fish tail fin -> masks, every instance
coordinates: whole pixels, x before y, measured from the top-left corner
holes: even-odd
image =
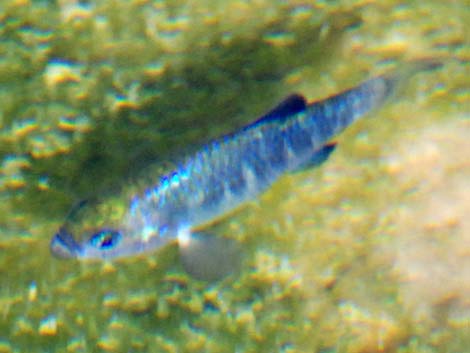
[[[387,100],[396,95],[399,95],[409,76],[421,71],[427,71],[436,69],[442,65],[441,61],[433,59],[420,59],[407,62],[395,70],[372,78],[355,87],[332,96],[322,101],[308,103],[306,107],[308,116],[312,122],[312,132],[316,134],[317,139],[322,146],[326,141],[343,130],[353,122],[368,113],[379,107]]]
[[[410,77],[420,72],[431,71],[435,70],[443,66],[443,61],[435,58],[420,58],[406,61],[398,68],[389,73],[383,74],[382,76],[385,82],[386,88],[386,94],[387,98],[400,95],[404,88]]]

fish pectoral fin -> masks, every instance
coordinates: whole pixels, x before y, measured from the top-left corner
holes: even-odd
[[[335,149],[337,144],[336,142],[332,142],[332,143],[325,144],[320,150],[318,150],[313,154],[309,160],[302,164],[294,170],[293,169],[293,173],[302,172],[320,165],[328,159],[330,155]]]
[[[239,268],[241,261],[241,248],[236,240],[216,235],[212,233],[204,231],[187,233],[183,241],[179,241],[179,250],[182,265],[187,273],[196,279],[210,282],[219,280],[234,272]]]

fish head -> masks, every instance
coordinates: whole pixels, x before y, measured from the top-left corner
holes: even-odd
[[[158,227],[154,216],[152,226],[143,224],[142,218],[135,215],[129,216],[127,207],[117,200],[110,199],[105,201],[91,200],[82,201],[73,207],[64,223],[53,237],[50,244],[51,253],[60,258],[97,259],[110,259],[129,256],[145,252],[168,242],[166,237],[162,236],[166,231],[166,227]]]

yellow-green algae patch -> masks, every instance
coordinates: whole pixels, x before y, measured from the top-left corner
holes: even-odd
[[[470,344],[468,204],[468,158],[470,91],[468,82],[470,14],[464,4],[374,2],[370,1],[99,1],[95,2],[2,0],[0,8],[0,352],[30,351],[105,352],[423,352],[464,351]],[[270,108],[286,95],[297,90],[312,99],[335,93],[377,73],[416,57],[441,57],[444,68],[414,76],[392,101],[370,118],[356,124],[338,139],[338,149],[321,169],[284,177],[256,203],[221,226],[221,232],[240,240],[245,253],[241,271],[215,284],[193,280],[181,269],[175,245],[151,255],[112,263],[85,264],[52,258],[47,244],[74,202],[99,192],[106,196],[142,177],[147,180],[208,139],[232,131]]]

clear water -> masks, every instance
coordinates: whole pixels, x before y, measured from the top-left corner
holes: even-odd
[[[468,152],[470,148],[470,9],[468,2],[411,2],[405,6],[392,1],[371,2],[225,1],[110,1],[104,2],[2,1],[0,10],[0,352],[100,352],[467,352],[470,346],[470,197]],[[322,168],[284,177],[256,202],[219,224],[217,231],[238,240],[244,255],[239,271],[216,283],[196,280],[184,271],[174,244],[154,254],[111,263],[88,264],[52,258],[48,241],[65,218],[71,205],[82,198],[107,191],[107,195],[137,177],[158,175],[181,155],[210,138],[233,130],[263,113],[291,92],[300,92],[310,99],[321,99],[407,61],[419,57],[442,58],[443,68],[411,77],[397,96],[372,116],[357,123],[336,139],[339,147]]]

